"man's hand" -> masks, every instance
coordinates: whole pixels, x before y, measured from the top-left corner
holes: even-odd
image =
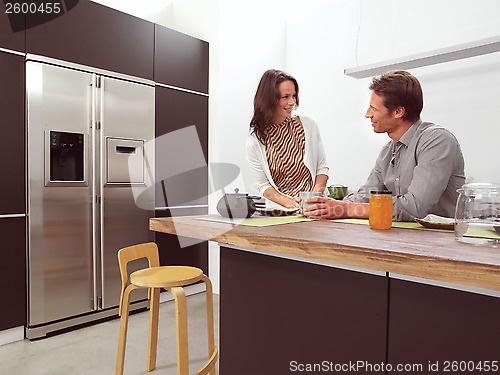
[[[355,203],[348,200],[338,200],[327,197],[321,196],[319,197],[313,197],[306,199],[307,203],[312,203],[302,213],[304,216],[314,218],[334,219],[347,218],[369,218],[369,203]]]

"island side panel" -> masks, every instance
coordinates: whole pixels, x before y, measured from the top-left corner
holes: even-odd
[[[256,375],[278,375],[298,372],[300,365],[317,364],[328,366],[356,361],[372,363],[381,363],[386,361],[387,277],[378,276],[243,251],[221,246],[220,351],[220,374]]]
[[[424,371],[418,373],[431,374],[453,372],[465,374],[484,374],[485,361],[489,361],[490,370],[485,373],[500,373],[500,298],[440,287],[399,280],[390,278],[390,319],[389,328],[388,357],[390,363],[422,364]],[[491,369],[492,361],[496,361],[496,372]],[[477,369],[466,367],[474,364]],[[478,365],[484,368],[479,369]]]

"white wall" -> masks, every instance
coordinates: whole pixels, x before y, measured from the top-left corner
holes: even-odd
[[[500,3],[496,0],[439,0],[402,0],[336,0],[323,2],[320,6],[296,14],[289,18],[287,38],[287,70],[299,80],[302,111],[316,118],[321,128],[331,168],[330,183],[343,183],[354,189],[363,183],[372,167],[381,145],[389,140],[388,136],[373,133],[370,123],[364,116],[368,104],[370,78],[356,79],[343,75],[344,69],[486,38],[500,34]],[[498,123],[498,110],[500,106],[500,52],[470,59],[410,70],[421,81],[424,91],[424,107],[422,118],[446,127],[455,134],[462,146],[466,162],[466,173],[469,181],[500,182],[500,160],[493,155],[500,142],[500,127]]]

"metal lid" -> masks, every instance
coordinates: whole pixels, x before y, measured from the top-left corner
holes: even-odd
[[[388,194],[392,195],[392,191],[383,189],[372,189],[371,191],[370,189],[370,194]]]

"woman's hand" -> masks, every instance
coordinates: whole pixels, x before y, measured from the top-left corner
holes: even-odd
[[[271,188],[266,189],[263,194],[265,198],[266,198],[284,207],[289,208],[297,208],[301,205],[299,204],[300,200],[298,197],[292,198],[286,196],[276,191],[274,188],[270,187]]]
[[[291,208],[300,208],[300,199],[297,195],[296,197],[290,198],[289,204],[284,207]]]

